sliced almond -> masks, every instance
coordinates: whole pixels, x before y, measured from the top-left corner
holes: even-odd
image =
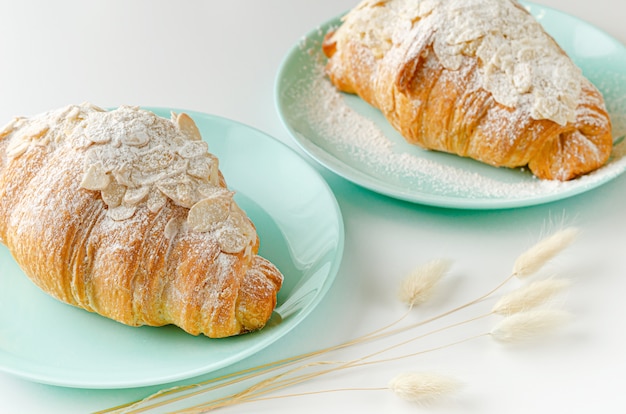
[[[15,117],[7,124],[1,129],[0,130],[0,138],[2,138],[8,135],[16,129],[20,123],[24,121],[24,118]]]
[[[169,220],[166,225],[164,229],[164,233],[165,237],[169,240],[173,239],[179,232],[181,228],[182,223],[180,219],[175,217]]]
[[[106,112],[106,110],[90,102],[85,102],[81,105],[85,107],[86,107],[98,112]]]
[[[167,202],[167,198],[161,191],[157,189],[153,189],[148,195],[147,206],[151,212],[155,213],[161,210]]]
[[[126,187],[120,184],[113,180],[109,185],[109,186],[101,191],[101,195],[103,200],[109,208],[113,208],[118,206],[122,203],[126,191]]]
[[[187,173],[190,176],[202,179],[208,179],[210,176],[212,168],[211,167],[212,162],[210,158],[203,157],[199,157],[191,160],[189,162]]]
[[[122,136],[121,140],[123,144],[131,146],[140,147],[147,145],[150,141],[150,136],[147,131],[143,128],[138,128],[138,129],[130,131],[126,134]]]
[[[135,165],[135,168],[143,172],[149,173],[154,172],[168,168],[169,165],[173,163],[176,156],[173,152],[169,151],[161,145],[159,145],[145,152],[139,156]]]
[[[236,203],[232,203],[231,208],[231,213],[229,217],[229,221],[232,222],[233,226],[239,230],[248,240],[249,243],[255,243],[257,235],[256,230],[254,226],[246,214]]]
[[[203,141],[188,141],[179,149],[176,151],[184,158],[190,159],[198,157],[208,154],[208,144]]]
[[[88,148],[92,145],[94,144],[94,143],[86,138],[84,134],[81,134],[75,137],[74,136],[74,132],[75,131],[66,129],[64,132],[65,136],[65,138],[73,139],[73,147],[77,149],[81,149],[83,150]]]
[[[24,131],[24,135],[28,137],[32,140],[36,140],[39,139],[45,135],[50,129],[49,125],[45,124],[34,123],[29,126],[27,131]]]
[[[218,243],[222,251],[226,253],[235,254],[240,252],[249,244],[247,238],[237,229],[233,227],[225,227],[221,233],[218,239]]]
[[[26,152],[31,142],[16,137],[10,141],[6,151],[8,158],[16,158],[20,156]]]
[[[257,234],[254,226],[245,213],[236,203],[231,203],[231,212],[226,223],[223,227],[218,242],[223,252],[230,253],[239,253],[245,248],[245,255],[250,255],[252,246],[256,243]]]
[[[128,187],[135,187],[136,185],[131,177],[132,170],[127,166],[123,165],[116,169],[111,172],[113,176],[118,183]]]
[[[194,195],[193,186],[190,181],[181,179],[179,180],[172,179],[163,183],[159,183],[157,186],[158,189],[175,203],[180,206],[189,208],[193,206],[196,201]]]
[[[81,120],[80,114],[81,114],[80,108],[76,106],[72,106],[68,112],[65,117],[68,121],[76,121]]]
[[[83,188],[90,190],[104,190],[110,183],[110,176],[106,172],[103,167],[101,163],[94,163],[89,166],[85,172],[82,180],[80,186]]]
[[[209,231],[218,223],[224,222],[228,217],[230,213],[230,208],[232,201],[232,193],[228,192],[224,192],[215,196],[206,198],[198,202],[191,207],[188,214],[187,221],[190,229],[194,231]]]
[[[198,182],[196,188],[199,200],[219,196],[225,194],[230,194],[231,192],[224,188],[205,182]]]
[[[184,113],[178,114],[172,113],[172,119],[177,125],[181,133],[186,136],[189,140],[196,141],[200,141],[202,138],[200,132],[195,123],[191,117]]]
[[[150,190],[150,186],[143,186],[136,188],[128,188],[125,193],[123,200],[126,204],[131,205],[136,205],[145,200]]]
[[[209,181],[213,184],[219,187],[221,180],[219,172],[219,164],[218,159],[214,156],[214,161],[211,166],[211,171],[209,177]]]
[[[108,216],[112,218],[112,219],[116,221],[120,221],[125,220],[133,216],[136,210],[135,206],[120,205],[120,206],[113,208],[108,210]]]
[[[85,133],[85,137],[92,142],[96,144],[103,144],[107,143],[111,141],[111,136],[107,134],[100,130],[95,130],[92,128],[86,128]]]

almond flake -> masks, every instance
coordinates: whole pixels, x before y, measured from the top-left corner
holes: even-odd
[[[187,174],[191,176],[196,178],[205,179],[209,178],[211,171],[211,160],[201,157],[195,158],[189,161],[189,165],[187,170]]]
[[[87,139],[93,143],[98,144],[105,144],[111,141],[111,137],[110,135],[101,133],[101,131],[91,131],[87,129],[84,134]]]
[[[178,114],[172,113],[172,119],[177,125],[181,133],[186,136],[189,140],[194,141],[199,141],[202,139],[199,131],[193,119],[186,114]]]
[[[256,230],[254,226],[247,216],[245,212],[237,205],[234,202],[231,206],[231,212],[228,220],[232,223],[235,228],[247,239],[249,243],[254,243],[256,240]]]
[[[107,188],[111,180],[109,176],[104,169],[101,163],[94,163],[89,166],[84,175],[82,181],[80,185],[83,188],[90,190],[103,190]]]
[[[9,144],[6,153],[9,158],[16,158],[20,156],[26,152],[30,144],[30,141],[14,139],[8,142]]]
[[[88,140],[84,134],[81,134],[81,135],[75,138],[74,139],[74,148],[83,150],[89,148],[93,143],[92,141]],[[74,132],[73,130],[66,129],[64,132],[65,137],[64,138],[72,137]],[[59,137],[58,136],[57,141],[57,142],[61,140],[63,138]]]
[[[114,181],[112,181],[107,188],[101,191],[101,195],[104,202],[111,208],[119,206],[124,198],[124,195],[126,191],[126,186],[121,185]]]
[[[164,146],[159,145],[141,154],[138,158],[135,168],[143,172],[148,173],[157,172],[165,169],[175,161],[176,154],[167,150]]]
[[[220,184],[221,178],[220,180],[219,168],[218,163],[216,158],[216,162],[213,163],[212,166],[211,172],[209,176],[209,182],[217,186]]]
[[[135,188],[128,188],[125,193],[123,200],[126,204],[131,205],[136,205],[145,200],[150,190],[150,187],[146,186]]]
[[[182,157],[190,159],[202,156],[208,152],[208,144],[203,141],[190,141],[186,143],[177,151]]]
[[[0,138],[2,138],[8,135],[15,130],[21,120],[23,123],[23,118],[15,117],[7,124],[0,130]]]
[[[121,142],[126,145],[137,147],[141,147],[146,145],[150,141],[150,137],[145,129],[136,129],[138,130],[130,131],[121,137]]]
[[[157,188],[168,197],[176,204],[180,206],[190,208],[195,202],[193,195],[194,195],[193,187],[190,181],[184,180],[173,180],[157,185]]]
[[[218,223],[224,222],[228,217],[230,213],[230,207],[232,203],[232,193],[228,192],[223,192],[223,193],[215,196],[203,199],[192,206],[189,211],[187,219],[190,229],[196,231],[208,231],[214,227]]]
[[[112,218],[113,220],[118,221],[122,221],[127,219],[133,216],[136,210],[135,206],[120,205],[120,206],[113,208],[108,210],[108,216]]]
[[[155,189],[149,193],[147,203],[148,208],[151,212],[155,213],[161,210],[167,201],[167,197],[158,189]]]
[[[210,183],[202,183],[197,186],[197,190],[198,200],[215,197],[226,194],[231,194],[231,192],[226,189],[214,185]]]
[[[181,221],[179,218],[173,217],[167,223],[164,229],[164,233],[165,237],[169,240],[172,240],[179,232],[181,228]]]
[[[131,178],[131,171],[129,167],[125,166],[121,166],[117,169],[112,170],[112,174],[115,179],[118,183],[128,187],[134,187],[135,185],[134,181]]]
[[[220,247],[223,252],[233,254],[241,252],[249,243],[247,238],[235,228],[224,228],[224,230],[222,231],[218,240]]]
[[[69,121],[77,121],[83,119],[80,117],[81,113],[80,108],[76,106],[72,106],[70,110],[68,112],[66,116],[66,120]]]
[[[34,124],[29,128],[33,130],[31,131],[25,132],[25,137],[27,137],[31,139],[32,140],[36,140],[40,138],[46,134],[49,130],[50,128],[48,125],[44,124]]]

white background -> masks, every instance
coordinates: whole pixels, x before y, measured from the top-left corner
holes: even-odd
[[[623,388],[626,381],[626,338],[624,326],[626,281],[626,175],[589,193],[543,206],[501,211],[453,211],[400,202],[360,188],[316,166],[335,192],[345,221],[346,240],[344,258],[335,284],[316,311],[288,336],[257,356],[267,361],[341,342],[394,320],[404,310],[395,297],[398,281],[419,264],[444,256],[455,263],[439,297],[411,316],[415,321],[485,292],[507,275],[516,256],[536,241],[545,230],[565,222],[582,228],[581,239],[551,266],[551,270],[574,281],[563,305],[574,314],[573,321],[544,340],[527,346],[505,347],[484,338],[397,363],[352,370],[301,385],[285,392],[306,392],[331,388],[382,387],[398,372],[427,370],[452,375],[464,383],[459,393],[427,408],[417,408],[386,391],[367,392],[355,391],[273,400],[223,410],[231,413],[292,412],[304,413],[331,412],[533,413],[626,412]],[[89,101],[104,107],[128,104],[184,108],[223,116],[256,127],[295,148],[275,109],[273,96],[276,72],[285,54],[305,33],[356,4],[353,0],[172,1],[158,0],[38,0],[0,0],[0,124],[17,115],[30,115],[69,104]],[[138,399],[160,389],[96,390],[68,389],[33,383],[0,372],[0,413],[78,413],[94,411]],[[546,0],[538,2],[587,20],[626,44],[626,7],[623,2]],[[425,341],[410,350],[438,346],[491,328],[487,320]],[[363,348],[339,353],[335,357],[353,357],[379,346],[371,343]]]

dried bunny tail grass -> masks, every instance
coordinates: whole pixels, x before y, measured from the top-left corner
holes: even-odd
[[[518,257],[514,264],[513,273],[517,278],[525,278],[535,273],[549,261],[570,245],[577,237],[580,232],[578,228],[573,227],[569,227],[558,231],[540,241]]]
[[[404,316],[389,324],[357,338],[334,346],[269,363],[189,386],[183,386],[161,391],[142,400],[105,410],[99,413],[124,412],[140,412],[182,401],[250,380],[255,380],[254,384],[245,390],[221,398],[209,397],[209,401],[189,408],[191,413],[203,412],[225,406],[267,399],[340,391],[357,390],[356,388],[319,391],[307,393],[272,396],[268,394],[328,373],[354,367],[394,361],[449,347],[480,337],[491,336],[496,340],[506,343],[526,340],[553,330],[570,316],[562,311],[533,309],[549,300],[568,285],[566,281],[555,279],[532,283],[503,296],[488,313],[424,333],[350,361],[304,362],[304,360],[362,343],[388,337],[411,330],[470,307],[489,297],[516,277],[523,278],[534,273],[574,241],[579,232],[577,228],[567,227],[542,240],[518,257],[512,273],[491,290],[475,299],[437,315],[405,326],[396,327],[411,311],[413,306],[421,304],[431,297],[438,283],[451,266],[451,262],[443,259],[431,261],[416,269],[401,282],[399,298],[409,306]],[[383,389],[392,391],[403,399],[423,403],[432,402],[459,389],[458,381],[443,376],[430,374],[405,373],[396,377]],[[384,359],[372,359],[378,355],[435,333],[471,322],[495,314],[506,315],[492,330],[451,343],[420,351]],[[312,373],[299,371],[324,364],[328,368],[316,369]],[[288,369],[265,379],[258,379],[280,369]],[[370,388],[377,391],[382,388]]]
[[[570,318],[570,314],[560,310],[544,309],[542,310],[533,310],[514,314],[505,318],[494,327],[490,333],[493,338],[501,342],[511,343],[525,341],[550,332],[565,322]]]
[[[401,301],[412,307],[423,303],[431,297],[438,282],[446,273],[451,266],[451,261],[443,259],[438,259],[429,262],[415,269],[401,282],[398,296]]]
[[[530,310],[547,302],[570,285],[568,280],[562,279],[547,279],[545,280],[537,281],[517,289],[501,297],[492,308],[493,313],[501,315],[511,315],[516,313]]]
[[[393,378],[388,385],[390,390],[394,392],[396,395],[405,400],[424,404],[431,403],[460,389],[460,382],[450,377],[431,373],[420,373],[410,372],[400,374]]]

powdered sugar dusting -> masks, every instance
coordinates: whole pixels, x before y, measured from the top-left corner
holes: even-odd
[[[181,116],[168,120],[132,107],[110,112],[85,104],[58,109],[30,118],[17,118],[0,131],[0,237],[26,275],[43,290],[60,300],[132,326],[174,324],[193,334],[222,337],[259,329],[268,318],[282,280],[279,271],[271,265],[259,271],[258,242],[255,229],[241,208],[225,199],[210,199],[217,194],[229,193],[221,176],[193,170],[191,161],[199,157],[214,160],[206,151],[206,145],[185,145],[201,142],[195,124]],[[160,190],[158,185],[177,177],[184,183],[189,175],[218,188],[188,208],[177,202],[185,188],[171,198],[164,192],[165,203],[155,209],[149,208],[150,195]],[[272,282],[258,287],[247,280],[248,271],[258,272]],[[258,293],[259,300],[238,304],[239,297]],[[127,217],[110,214],[121,205],[131,210]]]
[[[413,59],[413,53],[420,53],[418,33],[432,33],[433,49],[443,67],[452,70],[458,70],[467,56],[475,57],[479,61],[480,86],[491,93],[498,103],[511,108],[521,108],[535,119],[549,119],[561,125],[574,121],[583,78],[582,73],[545,32],[539,23],[515,1],[469,0],[394,0],[384,1],[366,0],[353,9],[344,19],[341,29],[332,37],[338,44],[338,54],[346,47],[340,44],[351,38],[358,38],[376,57],[387,61],[388,65],[397,66],[407,59]],[[366,26],[371,32],[363,31]]]
[[[298,130],[298,135],[304,137],[303,146],[315,155],[323,152],[322,158],[331,158],[330,164],[341,163],[339,169],[358,182],[363,180],[392,192],[400,197],[412,198],[414,194],[468,200],[502,200],[509,201],[541,198],[580,192],[587,188],[592,188],[622,173],[626,168],[626,143],[617,140],[609,163],[597,171],[567,182],[538,179],[522,169],[498,169],[452,155],[428,151],[406,143],[388,124],[379,111],[371,107],[358,98],[338,92],[326,77],[324,71],[325,59],[320,49],[321,38],[329,27],[325,27],[300,42],[300,68],[293,75],[294,81],[283,92],[290,103],[287,119],[289,124]],[[623,136],[626,132],[626,106],[623,98],[621,103],[609,100],[607,105],[611,114],[616,138]]]
[[[136,107],[126,106],[110,111],[106,111],[90,104],[82,104],[56,110],[28,119],[16,119],[3,130],[8,139],[7,154],[8,159],[18,159],[32,146],[47,147],[51,151],[62,148],[66,151],[75,151],[75,156],[81,158],[82,178],[79,187],[68,191],[79,191],[83,189],[100,192],[108,217],[115,221],[123,221],[132,218],[139,208],[146,206],[153,213],[160,211],[168,200],[179,206],[190,209],[187,218],[180,226],[184,231],[212,232],[222,235],[217,241],[224,252],[237,253],[245,249],[247,254],[251,254],[251,248],[256,242],[256,232],[244,213],[233,200],[233,193],[227,189],[219,173],[217,158],[210,153],[193,120],[185,114],[172,114],[172,119],[168,120]]]

